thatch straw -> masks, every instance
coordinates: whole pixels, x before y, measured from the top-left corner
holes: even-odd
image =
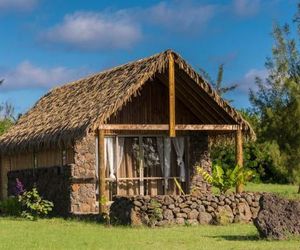
[[[11,153],[15,151],[30,150],[36,150],[42,147],[48,147],[60,145],[65,146],[70,144],[86,135],[87,131],[96,129],[99,124],[105,123],[110,116],[120,109],[137,94],[144,83],[155,77],[155,73],[164,73],[168,66],[168,53],[173,53],[175,59],[175,63],[183,70],[202,88],[206,91],[217,104],[221,107],[239,124],[247,131],[254,134],[250,126],[230,105],[220,98],[207,82],[199,75],[177,54],[169,50],[150,57],[123,65],[111,69],[65,85],[52,90],[38,101],[33,108],[23,115],[17,123],[6,133],[0,137],[0,153]]]

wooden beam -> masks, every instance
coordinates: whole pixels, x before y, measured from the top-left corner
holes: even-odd
[[[176,136],[175,127],[175,74],[174,59],[172,53],[169,53],[169,135],[170,137],[174,137]]]
[[[177,84],[176,87],[176,97],[180,99],[187,107],[200,121],[204,123],[208,122],[210,123],[214,123],[208,115],[205,114],[207,113],[200,112],[200,109],[198,108],[202,108],[201,103],[200,105],[198,101],[196,104],[194,97],[187,94],[186,95],[186,91],[183,91],[181,87],[180,89],[180,84]],[[157,76],[160,81],[163,85],[168,86],[168,78],[163,74],[158,74]],[[207,120],[203,120],[204,117]],[[187,103],[188,100],[188,105]]]
[[[167,124],[103,124],[99,125],[99,130],[130,130],[128,131],[137,130],[157,130],[164,131],[169,130],[169,125]],[[178,124],[174,126],[176,130],[189,131],[234,131],[238,130],[239,125],[224,124],[226,125],[220,124]]]
[[[106,205],[105,186],[105,162],[104,145],[105,147],[104,140],[104,131],[103,129],[99,129],[98,132],[98,171],[99,179],[98,177],[99,185],[99,214],[101,214],[106,213]]]
[[[237,164],[239,168],[243,168],[243,145],[242,130],[239,128],[236,132],[236,164]],[[236,187],[236,192],[239,193],[243,192],[244,189],[243,184],[239,183],[238,183]]]

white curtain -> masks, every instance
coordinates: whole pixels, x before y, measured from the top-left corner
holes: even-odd
[[[114,138],[112,137],[107,137],[104,139],[105,147],[105,164],[106,168],[109,168],[109,178],[116,179],[114,172],[115,172],[114,169],[115,169],[114,166]]]
[[[114,179],[115,181],[116,177],[115,174],[116,174],[122,162],[124,154],[124,138],[118,138],[116,142],[117,144],[117,150],[118,160],[119,161],[115,162],[116,156],[115,158],[114,144],[114,140],[116,140],[112,137],[106,137],[104,140],[104,146],[105,144],[104,151],[105,156],[104,158],[106,169],[107,167],[109,168],[109,172],[110,178]],[[99,177],[98,168],[98,137],[95,137],[96,161],[96,168],[95,170],[96,176],[97,181]],[[96,180],[96,194],[99,194],[98,180],[97,182]]]
[[[175,149],[177,157],[177,163],[180,169],[180,180],[181,182],[185,182],[186,178],[185,177],[185,167],[183,158],[184,152],[184,137],[175,137],[177,138],[173,138],[173,142]]]
[[[162,173],[163,173],[163,176],[167,178],[170,177],[170,173],[171,169],[170,167],[171,149],[171,142],[170,138],[157,137],[157,146],[160,160]],[[165,180],[165,184],[166,190],[168,187],[168,180],[169,179]]]
[[[114,174],[116,174],[121,165],[123,159],[124,153],[124,137],[117,137],[116,144],[117,142],[117,161],[115,165],[114,172]]]

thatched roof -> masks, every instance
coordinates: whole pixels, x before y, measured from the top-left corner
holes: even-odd
[[[215,102],[233,118],[236,123],[241,125],[244,130],[254,134],[248,123],[227,102],[220,98],[208,83],[197,73],[192,68],[187,62],[174,52],[169,50],[150,57],[119,66],[59,87],[53,89],[39,100],[32,109],[22,116],[16,124],[6,133],[0,137],[0,152],[7,152],[28,149],[33,150],[42,147],[47,147],[53,145],[66,145],[82,137],[91,129],[96,129],[98,124],[105,123],[109,117],[124,106],[133,97],[137,95],[141,86],[149,80],[155,77],[155,73],[161,73],[165,72],[168,66],[168,53],[173,53],[176,65],[193,79],[198,86],[207,92],[214,102]]]

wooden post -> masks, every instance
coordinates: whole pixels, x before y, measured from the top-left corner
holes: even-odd
[[[237,164],[239,168],[243,168],[243,142],[242,131],[240,127],[239,128],[236,132],[236,142],[235,140],[236,146],[236,164]],[[237,184],[236,188],[236,192],[239,193],[243,192],[244,188],[243,184]]]
[[[175,127],[175,76],[174,59],[172,53],[169,53],[169,135],[170,137],[174,137],[176,136]]]
[[[104,130],[98,130],[98,169],[99,179],[98,177],[99,185],[99,214],[102,214],[106,212],[106,208],[105,183],[105,166],[104,141]]]

